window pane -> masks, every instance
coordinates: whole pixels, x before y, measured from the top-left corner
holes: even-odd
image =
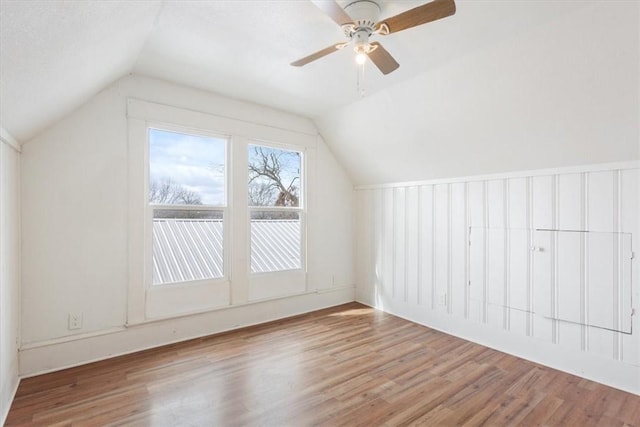
[[[250,144],[248,156],[249,178],[249,206],[283,206],[296,207],[300,206],[301,170],[301,152],[292,151]]]
[[[225,139],[206,136],[184,134],[155,129],[149,129],[149,202],[159,204],[192,205],[211,205],[220,206],[225,204]]]
[[[251,216],[251,272],[260,273],[296,269],[301,268],[301,227],[300,216],[298,212],[284,212],[252,211]]]
[[[174,210],[163,210],[155,209],[153,223],[153,246],[152,250],[153,266],[152,281],[154,285],[187,281],[217,278],[223,277],[224,272],[223,241],[223,213],[218,211]]]

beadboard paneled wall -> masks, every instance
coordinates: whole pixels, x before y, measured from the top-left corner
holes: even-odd
[[[640,270],[631,250],[640,248],[640,212],[638,208],[640,172],[637,163],[621,164],[431,182],[362,187],[357,190],[358,217],[357,300],[392,313],[505,351],[640,394],[640,325],[637,314],[640,297]]]

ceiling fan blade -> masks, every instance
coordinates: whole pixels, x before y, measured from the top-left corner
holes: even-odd
[[[345,12],[343,8],[338,5],[334,0],[311,0],[311,2],[319,8],[340,26],[354,22],[353,19]]]
[[[339,43],[334,45],[333,45],[309,55],[291,63],[290,65],[298,67],[305,65],[309,63],[339,50],[345,46],[345,43]]]
[[[386,49],[383,48],[381,44],[377,42],[374,42],[370,44],[377,47],[375,49],[367,54],[371,60],[384,75],[389,74],[395,70],[400,66],[397,62]]]
[[[378,29],[385,23],[388,28],[388,34],[397,32],[420,25],[450,16],[456,13],[456,8],[454,0],[436,0],[386,19],[377,24]]]

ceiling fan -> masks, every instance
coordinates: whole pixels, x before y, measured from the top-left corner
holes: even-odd
[[[302,66],[353,44],[356,55],[356,63],[363,64],[369,58],[384,75],[389,74],[400,66],[390,53],[378,42],[369,42],[370,37],[374,35],[380,35],[384,36],[440,19],[453,15],[457,9],[454,0],[435,0],[378,22],[378,15],[381,9],[377,1],[369,0],[355,0],[346,5],[344,9],[334,0],[310,0],[343,29],[348,41],[335,44],[291,63],[292,66]]]

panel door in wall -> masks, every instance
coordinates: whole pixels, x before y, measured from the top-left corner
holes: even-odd
[[[630,233],[591,232],[549,230],[535,230],[532,249],[534,253],[533,261],[534,267],[533,283],[535,298],[535,312],[540,315],[554,319],[627,333],[631,333],[632,299],[631,273],[632,253]]]

